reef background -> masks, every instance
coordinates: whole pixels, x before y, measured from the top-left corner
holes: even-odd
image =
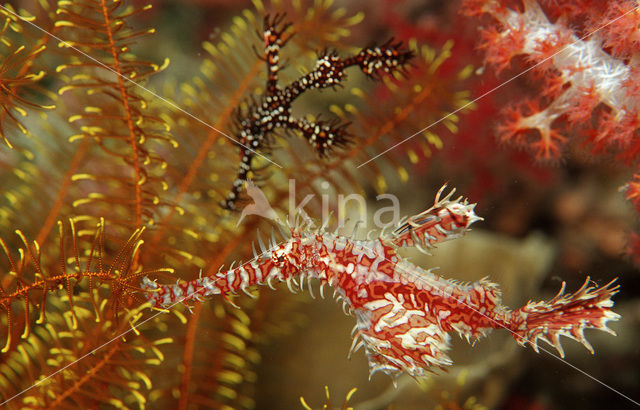
[[[507,333],[496,331],[473,347],[456,340],[451,371],[418,383],[403,375],[395,389],[389,378],[378,374],[370,381],[363,351],[346,360],[353,322],[332,299],[311,299],[308,294],[291,295],[286,286],[255,290],[256,300],[244,295],[232,298],[239,310],[220,297],[154,317],[137,288],[141,276],[148,275],[167,283],[217,271],[222,264],[249,259],[257,227],[268,234],[272,225],[253,215],[236,228],[237,216],[218,207],[233,181],[239,157],[234,144],[170,103],[226,132],[232,132],[232,110],[264,89],[264,64],[251,49],[262,45],[256,33],[265,12],[286,12],[296,34],[282,56],[290,62],[282,77],[291,79],[313,66],[316,52],[330,46],[345,54],[392,36],[407,43],[416,53],[415,66],[407,77],[378,83],[352,72],[344,89],[309,92],[295,107],[298,112],[349,121],[355,143],[326,159],[319,159],[299,137],[282,138],[271,156],[285,168],[268,167],[262,188],[278,213],[288,212],[288,179],[295,179],[297,198],[315,194],[306,212],[319,218],[322,194],[337,212],[337,194],[362,193],[369,199],[367,210],[386,205],[374,200],[377,194],[388,192],[399,197],[403,215],[429,207],[436,190],[446,181],[478,205],[475,211],[485,218],[463,239],[441,245],[432,256],[412,255],[412,261],[426,267],[439,266],[442,276],[470,282],[487,275],[500,284],[509,307],[552,297],[564,280],[571,292],[588,276],[601,285],[618,276],[621,292],[614,298],[621,320],[610,325],[619,335],[588,334],[595,356],[570,340],[565,341],[566,361],[633,398],[640,389],[640,275],[633,243],[639,214],[627,191],[637,160],[620,161],[613,150],[595,151],[579,137],[564,145],[560,159],[550,160],[497,139],[505,111],[517,97],[544,83],[538,76],[522,76],[361,169],[356,166],[522,71],[530,62],[521,57],[499,73],[486,59],[478,29],[492,23],[464,11],[473,2],[405,1],[275,1],[271,3],[203,0],[150,2],[153,7],[128,16],[141,2],[33,0],[7,4],[36,18],[32,21],[108,66],[109,70],[5,12],[2,51],[2,134],[8,142],[0,148],[0,237],[13,263],[0,251],[2,341],[9,341],[0,356],[0,392],[3,402],[80,357],[87,356],[6,404],[9,408],[47,407],[214,408],[301,408],[300,395],[314,409],[327,402],[326,385],[334,407],[340,407],[351,388],[357,387],[348,404],[359,409],[404,408],[520,408],[539,409],[629,407],[628,401],[550,355],[519,347]],[[129,76],[162,97],[164,101],[114,75],[112,70]],[[138,331],[117,337],[137,323]]]

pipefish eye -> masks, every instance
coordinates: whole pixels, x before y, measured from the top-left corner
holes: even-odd
[[[282,263],[284,260],[284,255],[283,257],[282,255],[277,258],[278,263]]]

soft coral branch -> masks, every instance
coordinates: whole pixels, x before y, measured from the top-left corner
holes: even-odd
[[[631,13],[623,17],[619,13],[630,11],[620,6],[627,2],[612,2],[604,18],[589,21],[586,36],[572,29],[574,20],[585,14],[583,10],[562,8],[555,3],[549,4],[547,12],[534,0],[523,0],[524,9],[519,10],[506,7],[502,1],[488,0],[484,1],[469,1],[467,14],[489,13],[496,23],[483,31],[484,42],[480,46],[488,51],[486,61],[495,64],[500,71],[514,56],[523,55],[535,71],[545,77],[549,75],[556,76],[556,81],[548,81],[542,96],[552,96],[551,103],[540,100],[540,108],[528,115],[511,111],[509,117],[511,135],[532,130],[539,133],[539,141],[530,140],[529,144],[540,158],[559,157],[566,136],[561,135],[554,122],[562,117],[569,128],[582,128],[594,112],[599,115],[601,111],[594,111],[596,106],[603,105],[611,112],[607,118],[608,126],[602,129],[592,141],[593,145],[620,148],[630,143],[632,133],[637,130],[638,106],[637,93],[633,93],[631,78],[637,65],[637,53],[630,55],[627,46],[621,46],[614,55],[610,53],[610,46],[620,34],[614,28],[619,24],[633,27]],[[555,22],[550,21],[548,14],[557,15]],[[604,25],[616,18],[621,18],[612,24]]]
[[[519,146],[528,146],[535,152],[537,157],[547,160],[560,157],[560,148],[567,139],[554,130],[551,123],[558,117],[549,113],[551,108],[541,110],[535,101],[529,101],[515,107],[504,110],[505,114],[505,120],[498,128],[498,133],[499,139],[503,142],[510,142]],[[536,137],[532,137],[533,130],[537,130]]]

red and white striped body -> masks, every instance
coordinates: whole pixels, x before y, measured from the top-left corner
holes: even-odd
[[[531,343],[537,351],[537,338],[550,342],[562,353],[558,340],[559,335],[567,335],[589,346],[581,332],[586,328],[606,329],[606,322],[619,317],[609,309],[614,303],[609,298],[618,290],[610,284],[600,289],[583,288],[574,295],[558,296],[548,303],[532,303],[514,312],[502,306],[501,294],[496,285],[484,279],[467,286],[442,278],[403,259],[396,251],[399,246],[432,246],[436,243],[463,235],[471,223],[479,219],[473,211],[474,205],[460,199],[450,201],[451,193],[443,199],[438,198],[432,208],[401,223],[393,234],[372,240],[355,240],[320,230],[291,229],[291,237],[279,245],[272,241],[270,250],[261,243],[262,254],[245,264],[212,276],[170,286],[157,284],[145,278],[142,286],[153,291],[148,293],[151,305],[167,307],[187,299],[246,291],[254,285],[287,282],[290,288],[303,286],[304,280],[314,279],[333,288],[357,319],[356,334],[352,350],[364,346],[369,360],[371,374],[380,371],[394,376],[403,370],[413,376],[421,376],[434,367],[442,368],[453,363],[447,354],[450,344],[450,332],[455,332],[468,339],[481,337],[493,328],[504,328],[511,332],[520,344]]]

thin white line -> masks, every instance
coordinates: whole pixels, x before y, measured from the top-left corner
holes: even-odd
[[[636,405],[640,407],[640,402],[636,401],[586,372],[572,364],[536,343],[537,348],[552,356],[576,370],[626,399]],[[388,259],[384,255],[380,255],[385,260],[393,264],[396,268],[400,268],[401,272],[418,280],[422,280],[441,293],[443,297],[447,297],[446,292],[435,282],[430,278],[418,274],[402,268],[399,264]],[[511,333],[514,337],[518,338],[533,347],[533,343],[523,337],[499,322],[474,308],[463,301],[457,301],[457,303],[461,304]],[[373,249],[361,244],[362,246],[377,255],[377,252]]]
[[[5,404],[35,387],[69,367],[135,329],[164,312],[160,312],[136,324],[126,331],[108,341],[79,358],[58,370],[24,390],[18,393],[1,403],[0,406]],[[593,380],[634,404],[640,407],[640,402],[636,401],[581,369],[565,360],[564,359],[536,343],[536,347]],[[526,343],[532,345],[531,342],[499,322],[465,303],[466,302],[457,302],[463,305],[509,332]],[[400,268],[404,273],[417,279],[424,280],[427,282],[432,281],[430,278],[416,274],[403,268],[396,263],[395,266]],[[170,305],[166,310],[195,296],[195,292],[184,296],[181,300]],[[262,257],[275,249],[280,248],[280,243],[275,247],[270,248],[258,257]],[[441,292],[443,296],[446,296],[445,292],[436,285],[431,282],[431,286]],[[255,258],[254,258],[237,267],[244,266],[250,264]],[[390,263],[394,263],[383,255],[382,257]],[[362,245],[376,254],[375,250]]]
[[[72,362],[59,369],[53,373],[42,379],[38,381],[29,387],[9,398],[0,404],[1,407],[12,400],[44,382],[45,381],[71,366],[88,356],[93,354],[107,345],[130,332],[139,326],[158,316],[159,315],[165,312],[159,312],[154,315],[137,324],[121,334],[109,340],[103,344],[99,346]],[[175,303],[168,308],[170,308],[183,301],[191,295],[184,297],[181,301]]]
[[[561,357],[543,347],[536,342],[537,349],[541,350],[557,359],[607,388],[636,405],[640,407],[640,403],[634,400],[607,384],[598,379],[581,369],[570,363]],[[523,337],[507,327],[492,318],[463,302],[458,301],[458,303],[463,305],[478,314],[486,318],[492,322],[508,331],[514,336],[524,341],[525,343],[533,346],[533,343]],[[421,280],[430,281],[431,279],[411,272],[405,269],[404,273]],[[436,285],[435,287],[433,284],[431,286],[441,292],[442,296],[446,298],[446,293]],[[383,255],[383,258],[389,262],[394,263],[387,259]],[[370,250],[375,253],[374,249],[368,249]],[[400,266],[396,262],[396,267]],[[401,271],[404,268],[400,267]]]
[[[202,120],[173,103],[118,72],[51,33],[3,6],[1,8],[47,34],[79,53],[119,76],[149,93],[164,102],[224,136],[230,140],[264,158],[278,167],[283,167],[268,158],[237,141],[225,133]],[[358,166],[359,168],[384,154],[419,134],[481,99],[553,57],[571,45],[576,43],[593,34],[628,14],[640,8],[638,6],[581,38],[575,42],[564,47],[562,49],[533,66],[487,92],[435,122]],[[21,395],[83,359],[147,322],[164,312],[160,312],[131,327],[126,331],[108,341],[29,387],[6,400],[0,404],[3,405]],[[539,349],[554,357],[636,405],[640,407],[640,403],[634,400],[575,366],[548,350],[536,344]],[[475,312],[485,317],[527,343],[533,344],[510,329],[463,302],[459,302]],[[189,298],[193,297],[196,293],[186,296],[179,301],[169,306],[169,309]],[[416,277],[425,278],[405,270],[406,274]],[[437,286],[433,288],[440,290]],[[273,248],[263,254],[272,250]]]
[[[640,402],[638,402],[607,384],[603,382],[581,369],[572,364],[550,351],[536,343],[537,348],[552,356],[607,388],[636,405],[640,407]],[[534,344],[518,334],[501,323],[463,302],[458,302],[473,311],[486,318],[497,325],[503,328],[526,343],[532,345]],[[429,278],[417,274],[402,268],[395,262],[388,259],[382,254],[383,258],[403,270],[405,274],[420,280],[431,281],[432,288],[437,289],[446,298],[446,292],[443,290]],[[375,250],[364,245],[363,246],[375,254],[376,254]],[[261,256],[265,254],[265,251]]]
[[[141,322],[131,326],[130,328],[119,335],[111,339],[70,363],[61,368],[44,378],[6,400],[0,404],[2,406],[19,396],[30,390],[69,367],[75,364],[88,356],[93,354],[104,347],[142,325],[163,313],[168,313],[161,311],[157,313]],[[194,293],[188,294],[178,301],[163,309],[163,310],[167,311],[176,305],[181,303],[188,299],[192,298],[196,295],[195,291]],[[280,245],[270,248],[258,256],[262,257],[276,249]],[[252,260],[248,260],[245,264],[237,266],[239,267],[246,266],[250,264]],[[199,299],[198,302],[202,302]]]
[[[261,157],[280,168],[282,168],[282,166],[256,151],[240,142],[219,129],[202,120],[191,113],[185,110],[169,100],[168,100],[124,75],[115,71],[115,70],[98,60],[51,33],[32,22],[12,11],[1,5],[0,8],[1,8],[41,31],[56,39],[67,47],[70,48],[120,77],[142,89],[148,93],[174,108],[187,115],[204,125],[217,132],[233,142]]]
[[[471,101],[467,103],[436,121],[399,142],[389,148],[357,166],[359,168],[378,158],[402,144],[418,135],[443,121],[449,117],[461,111],[490,94],[537,67],[562,52],[567,48],[579,42],[592,35],[611,24],[630,13],[639,9],[640,9],[640,6],[637,7],[623,14],[582,37],[572,43],[568,44],[555,53],[547,57],[534,65],[488,91]]]

